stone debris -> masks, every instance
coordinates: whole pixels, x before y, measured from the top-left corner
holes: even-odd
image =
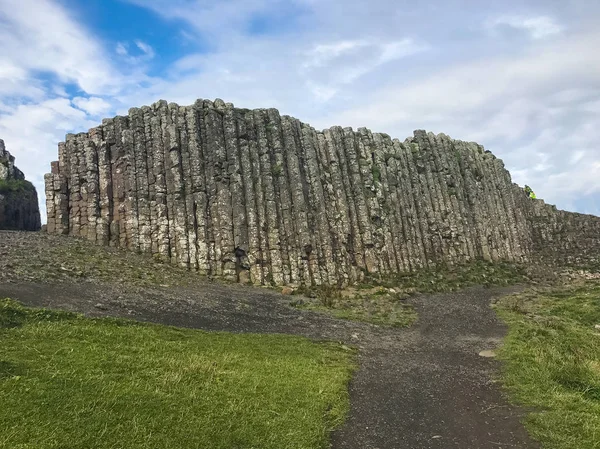
[[[5,148],[4,140],[0,139],[0,230],[14,230],[35,231],[39,230],[41,225],[38,199],[36,191],[32,184],[26,181],[24,175],[14,164],[15,159]]]
[[[419,130],[403,142],[369,130],[335,127],[319,131],[274,109],[243,110],[219,100],[199,100],[185,107],[163,101],[129,111],[128,116],[107,119],[87,133],[69,134],[59,146],[59,159],[46,176],[47,232],[84,237],[99,244],[124,247],[203,273],[248,283],[268,285],[347,285],[361,280],[366,273],[380,275],[465,263],[474,260],[525,262],[542,260],[546,263],[582,263],[596,259],[600,248],[600,218],[560,211],[540,200],[532,200],[511,179],[501,160],[476,143],[464,142]]]

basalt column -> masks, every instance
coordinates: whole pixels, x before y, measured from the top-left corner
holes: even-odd
[[[599,253],[600,218],[556,210],[542,201],[528,199],[521,188],[513,184],[502,162],[478,144],[418,131],[404,142],[370,130],[334,127],[321,132],[274,109],[242,110],[222,101],[199,100],[187,107],[161,101],[151,106],[130,109],[128,116],[104,120],[102,124],[86,133],[68,136],[59,147],[59,161],[52,164],[52,173],[45,177],[49,232],[80,236],[104,245],[114,245],[141,251],[201,273],[257,284],[350,284],[367,274],[384,275],[443,265],[461,264],[476,259],[520,262],[543,259],[558,263],[591,261]]]
[[[14,165],[15,159],[5,148],[4,141],[0,139],[0,230],[13,230],[36,231],[40,229],[40,217],[37,193],[35,188],[30,182],[26,181],[23,173]]]

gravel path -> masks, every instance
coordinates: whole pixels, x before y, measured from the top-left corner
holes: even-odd
[[[494,379],[499,366],[496,360],[478,355],[481,351],[492,350],[499,344],[505,332],[489,305],[494,297],[509,293],[511,289],[474,288],[458,293],[414,297],[412,301],[419,313],[418,323],[410,329],[393,329],[336,319],[320,313],[297,310],[289,306],[290,298],[268,290],[211,281],[194,276],[185,286],[139,284],[120,281],[111,282],[102,277],[82,276],[79,268],[70,266],[49,280],[42,269],[31,271],[26,266],[29,257],[43,260],[52,251],[53,263],[62,266],[56,255],[56,246],[67,239],[34,234],[0,232],[0,297],[10,297],[28,305],[73,310],[92,316],[121,316],[143,321],[210,330],[284,333],[343,342],[359,348],[359,368],[350,386],[351,412],[344,426],[332,435],[332,447],[360,449],[417,449],[434,448],[487,449],[538,448],[529,438],[520,422],[523,411],[507,403]],[[138,269],[146,263],[151,270],[151,263],[140,255],[130,261]]]

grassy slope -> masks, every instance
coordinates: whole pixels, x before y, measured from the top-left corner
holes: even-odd
[[[318,344],[302,338],[270,335],[243,335],[212,333],[111,319],[90,319],[68,313],[24,308],[9,300],[0,300],[0,448],[22,449],[157,448],[261,448],[318,448],[326,446],[329,431],[342,421],[348,407],[347,385],[352,369],[351,352],[332,344]]]
[[[524,268],[518,265],[500,262],[494,264],[483,261],[474,261],[467,264],[450,267],[441,266],[435,269],[425,269],[412,272],[380,277],[369,277],[350,292],[331,286],[306,287],[299,289],[295,293],[311,296],[313,300],[308,302],[292,301],[292,305],[307,309],[327,312],[339,318],[368,322],[376,324],[397,327],[408,327],[416,322],[417,314],[411,305],[404,301],[411,295],[421,293],[436,293],[457,291],[474,285],[499,286],[519,284],[527,281]]]
[[[600,449],[600,330],[595,326],[600,324],[600,283],[596,282],[573,288],[541,292],[532,292],[505,298],[497,306],[500,314],[509,326],[509,333],[500,355],[505,362],[503,380],[512,398],[518,403],[532,407],[534,411],[526,418],[526,426],[533,436],[542,441],[544,449]]]
[[[474,261],[464,265],[419,270],[415,272],[379,277],[370,276],[361,283],[343,291],[335,286],[300,287],[293,293],[308,296],[291,298],[290,304],[297,307],[329,313],[339,318],[368,322],[380,325],[400,327],[410,326],[417,319],[417,314],[405,300],[412,294],[455,291],[474,285],[506,285],[522,283],[528,281],[522,266],[506,263],[491,264],[483,261]],[[143,287],[159,285],[193,286],[202,277],[194,273],[149,256],[115,248],[98,246],[83,239],[41,233],[33,235],[29,234],[18,242],[5,245],[3,258],[10,263],[4,268],[0,259],[0,280],[47,282],[102,282],[121,283]]]

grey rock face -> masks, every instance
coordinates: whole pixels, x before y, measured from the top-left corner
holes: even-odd
[[[59,158],[46,178],[48,232],[81,236],[104,245],[120,246],[145,252],[198,272],[258,284],[348,284],[361,279],[366,273],[383,274],[412,271],[421,268],[464,263],[474,259],[521,262],[543,260],[548,263],[586,262],[598,257],[600,246],[600,218],[560,211],[542,201],[529,199],[510,177],[502,162],[477,144],[419,131],[403,142],[368,130],[334,127],[321,132],[273,109],[246,110],[218,100],[198,100],[187,108],[161,101],[151,106],[131,109],[127,117],[108,119],[87,133],[69,136],[59,146]]]
[[[37,195],[36,191],[32,184],[25,180],[25,176],[14,164],[15,159],[5,148],[4,141],[0,139],[0,230],[17,230],[36,231],[40,229],[40,216]]]

